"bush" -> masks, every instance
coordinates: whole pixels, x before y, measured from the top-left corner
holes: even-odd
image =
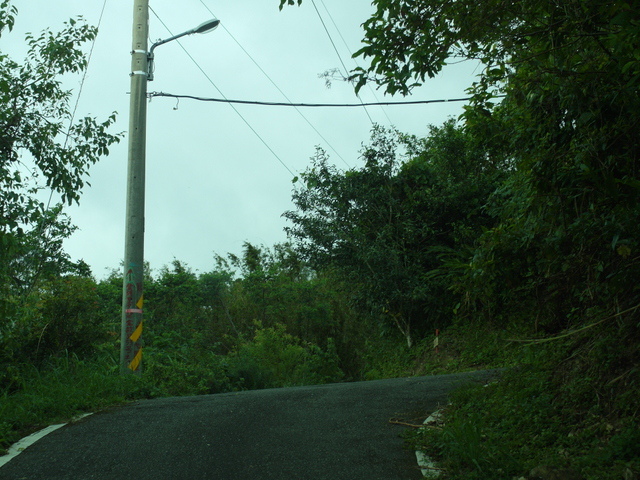
[[[254,338],[250,341],[243,342],[229,357],[229,370],[231,378],[242,388],[254,389],[316,384],[342,380],[343,373],[338,366],[339,360],[332,341],[328,343],[329,347],[324,351],[314,344],[304,342],[292,335],[286,333],[286,326],[277,323],[274,327],[264,328],[258,323]]]
[[[65,422],[81,413],[92,412],[133,399],[144,396],[145,380],[133,375],[123,376],[119,374],[116,361],[105,354],[90,360],[82,359],[73,353],[50,359],[38,369],[28,365],[15,366],[12,371],[13,387],[9,389],[0,384],[0,451],[27,434],[51,424]]]
[[[148,388],[147,395],[151,397],[169,396],[197,395],[227,392],[234,389],[228,377],[225,357],[215,353],[215,343],[206,349],[197,332],[190,332],[189,336],[176,331],[169,331],[159,334],[149,331],[147,337],[149,345],[143,349],[143,374]]]
[[[95,282],[90,278],[75,276],[58,277],[44,282],[20,302],[15,315],[6,325],[0,337],[1,358],[0,362],[6,362],[11,365],[24,364],[40,365],[50,357],[71,354],[87,354],[106,340],[108,329],[99,305],[100,298],[97,294]]]

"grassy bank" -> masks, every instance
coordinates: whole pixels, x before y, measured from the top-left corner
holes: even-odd
[[[130,400],[145,396],[145,381],[139,377],[119,375],[112,361],[105,358],[86,361],[74,356],[55,358],[38,369],[30,365],[16,365],[12,373],[13,382],[0,392],[0,454],[4,452],[10,445],[24,436],[52,424],[66,422],[79,414],[97,411],[106,407],[121,404]]]
[[[444,423],[441,430],[431,429],[419,432],[412,440],[416,446],[438,460],[446,473],[441,477],[454,480],[532,478],[574,480],[615,480],[635,478],[640,470],[640,431],[637,424],[640,411],[640,377],[637,364],[638,345],[632,335],[627,335],[621,326],[603,325],[580,332],[569,332],[528,342],[511,342],[508,334],[484,330],[471,332],[472,326],[459,331],[458,341],[465,344],[456,362],[474,355],[480,363],[495,366],[508,366],[500,380],[488,386],[475,386],[457,391],[444,412]],[[467,340],[482,337],[485,353]]]

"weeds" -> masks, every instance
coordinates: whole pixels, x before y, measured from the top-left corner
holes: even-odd
[[[451,398],[451,403],[445,410],[443,430],[424,430],[415,441],[419,448],[438,459],[447,472],[446,478],[452,480],[498,480],[524,477],[533,469],[541,466],[563,470],[586,480],[620,480],[626,471],[640,472],[640,435],[637,428],[640,402],[640,384],[634,369],[628,364],[616,366],[616,357],[623,357],[636,348],[632,345],[616,344],[616,339],[600,332],[600,336],[567,337],[552,343],[525,345],[505,349],[498,363],[509,364],[516,355],[518,364],[506,371],[498,382],[487,386],[471,386],[458,391]],[[614,386],[619,382],[624,382],[624,388]],[[487,339],[494,339],[495,333],[489,333]]]
[[[27,365],[20,366],[20,381],[18,386],[13,386],[14,391],[0,393],[0,451],[26,434],[50,424],[67,421],[79,414],[94,411],[140,397],[143,391],[143,380],[133,376],[124,377],[117,374],[113,364],[103,359],[84,361],[75,356],[71,355],[62,358],[52,359],[48,365],[40,369]]]
[[[237,349],[228,355],[221,355],[194,342],[165,335],[155,339],[154,344],[145,349],[145,369],[142,376],[120,376],[117,361],[108,351],[116,351],[116,345],[103,345],[96,348],[92,358],[81,358],[76,354],[65,352],[58,356],[52,356],[44,363],[37,367],[31,364],[12,365],[10,384],[0,390],[0,452],[23,436],[53,423],[65,422],[78,415],[136,399],[172,396],[209,394],[247,389],[303,385],[340,381],[342,375],[333,343],[329,341],[326,351],[286,333],[284,325],[277,325],[272,328],[258,328],[253,339],[239,343]]]

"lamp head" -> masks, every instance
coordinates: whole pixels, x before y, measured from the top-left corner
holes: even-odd
[[[197,27],[193,29],[192,33],[207,33],[214,30],[220,23],[220,20],[216,19],[212,19],[201,24]]]

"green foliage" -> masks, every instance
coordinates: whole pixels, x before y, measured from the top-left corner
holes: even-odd
[[[0,345],[0,365],[7,366],[17,361],[38,365],[50,357],[62,354],[85,354],[94,350],[95,346],[102,343],[107,337],[106,327],[98,307],[99,298],[96,292],[95,282],[89,278],[73,276],[67,276],[41,283],[37,292],[32,292],[21,305],[14,320],[5,326]]]
[[[344,375],[338,366],[339,362],[333,343],[329,340],[327,352],[313,344],[304,342],[290,334],[286,332],[286,326],[277,323],[274,327],[264,328],[259,324],[252,341],[242,342],[229,357],[229,371],[231,376],[243,388],[251,389],[316,384],[339,381]]]
[[[199,275],[177,260],[146,281],[145,378],[125,387],[131,396],[178,395],[449,371],[494,366],[511,367],[499,383],[460,392],[447,410],[445,428],[425,435],[424,443],[438,455],[452,478],[509,478],[526,474],[535,466],[569,467],[591,479],[619,479],[625,469],[638,470],[639,348],[640,202],[638,119],[640,70],[638,12],[629,1],[571,0],[567,2],[486,0],[476,1],[374,0],[375,12],[364,24],[365,44],[357,54],[371,60],[369,67],[352,72],[358,89],[368,80],[402,95],[438,72],[452,56],[481,61],[485,69],[473,85],[462,125],[450,120],[421,139],[374,127],[371,143],[362,150],[363,167],[339,172],[319,149],[293,198],[297,210],[286,213],[293,243],[268,248],[245,243],[241,254],[217,257],[215,269]],[[0,327],[1,437],[37,419],[16,414],[16,406],[45,418],[50,407],[46,397],[59,397],[67,375],[81,386],[92,355],[101,366],[94,379],[109,378],[116,360],[104,360],[104,350],[116,348],[122,281],[116,276],[94,285],[62,254],[61,241],[73,228],[58,208],[47,211],[33,195],[43,185],[53,189],[66,202],[77,201],[86,170],[117,138],[105,133],[113,118],[102,124],[88,118],[70,127],[70,143],[56,143],[68,113],[69,94],[60,90],[59,75],[86,67],[78,45],[93,38],[94,30],[72,20],[59,35],[28,36],[29,56],[22,66],[0,54],[0,161],[1,192],[0,257],[2,323]],[[6,0],[0,3],[0,29],[11,30],[15,12]],[[411,349],[384,333],[398,327]],[[91,406],[75,403],[73,394],[64,415]],[[16,167],[22,153],[28,154],[28,173]],[[60,383],[59,390],[38,389],[52,378]],[[432,345],[434,328],[442,329],[438,351]],[[73,268],[78,275],[58,277]],[[281,0],[280,6],[302,2]]]
[[[3,0],[0,4],[0,35],[6,29],[11,32],[15,23],[15,17],[17,14],[17,7],[10,5],[10,0]]]
[[[282,9],[285,4],[293,5],[295,4],[295,0],[280,0],[280,9]],[[302,3],[302,0],[297,0],[298,5]]]
[[[153,277],[148,277],[145,286],[144,374],[154,386],[147,391],[149,395],[199,394],[250,388],[336,381],[346,375],[351,378],[359,375],[362,329],[353,317],[341,291],[341,284],[326,275],[313,275],[288,245],[276,245],[272,250],[246,243],[242,256],[229,255],[227,259],[217,257],[215,270],[198,275],[182,262],[175,260]],[[98,291],[115,316],[120,310],[121,280],[111,277],[98,284]]]
[[[637,445],[637,417],[640,406],[640,379],[637,371],[628,360],[638,351],[636,341],[621,334],[622,342],[600,325],[552,340],[531,341],[524,343],[508,341],[508,336],[487,328],[474,339],[467,324],[444,333],[440,355],[450,356],[452,347],[461,351],[460,361],[464,364],[469,361],[469,352],[484,351],[482,365],[510,366],[497,381],[487,386],[475,386],[461,390],[452,396],[450,405],[445,408],[443,430],[424,430],[414,441],[430,455],[436,457],[451,479],[489,479],[517,478],[542,465],[557,469],[569,469],[591,480],[620,479],[627,468],[637,471],[640,466]],[[497,344],[502,351],[491,352],[491,343]],[[454,338],[458,345],[451,345]]]
[[[452,399],[452,406],[447,410],[446,423],[441,430],[430,430],[425,433],[425,441],[430,453],[434,452],[444,461],[443,466],[454,473],[453,478],[480,479],[504,479],[527,471],[539,464],[548,461],[546,447],[555,442],[562,431],[549,396],[543,387],[544,379],[519,371],[520,377],[516,378],[517,386],[505,387],[509,380],[504,378],[498,383],[488,387],[477,386],[458,392]],[[512,415],[512,411],[517,411],[518,415]],[[495,393],[499,389],[504,389],[499,393]]]
[[[166,266],[161,269],[157,279],[150,279],[145,288],[145,306],[149,313],[148,317],[157,324],[159,328],[172,328],[177,326],[192,327],[196,324],[198,314],[194,315],[204,303],[201,293],[197,275],[187,266],[175,259],[170,268]]]
[[[414,336],[447,324],[457,300],[448,291],[448,283],[433,272],[440,266],[439,252],[472,243],[483,227],[492,225],[493,220],[482,209],[501,174],[501,167],[486,156],[480,147],[450,120],[440,128],[432,127],[427,138],[420,139],[374,127],[371,144],[362,151],[364,167],[341,172],[329,164],[325,152],[318,150],[311,166],[301,177],[307,187],[295,192],[293,197],[297,210],[284,214],[293,224],[287,231],[296,240],[295,249],[317,269],[332,269],[354,286],[357,301],[363,311],[400,330],[410,346]]]
[[[236,389],[229,375],[226,367],[227,361],[225,357],[217,354],[212,349],[216,346],[211,344],[211,350],[202,347],[197,338],[184,337],[176,333],[169,332],[159,336],[154,336],[150,346],[144,349],[144,375],[148,386],[145,392],[147,396],[156,397],[211,394],[231,391]]]
[[[628,2],[574,1],[558,4],[534,0],[515,4],[501,0],[420,2],[376,0],[376,12],[365,24],[365,46],[357,54],[372,59],[369,68],[355,72],[360,86],[369,79],[385,86],[388,92],[408,93],[413,86],[438,73],[450,57],[480,60],[486,68],[470,90],[473,98],[465,113],[466,130],[485,146],[485,151],[495,160],[511,167],[509,178],[495,196],[492,212],[501,221],[480,238],[480,249],[467,252],[451,252],[458,261],[458,278],[448,272],[455,287],[466,295],[471,311],[479,307],[490,317],[500,315],[506,318],[524,308],[535,313],[530,320],[547,332],[556,332],[571,325],[594,308],[606,307],[611,314],[637,304],[640,298],[633,284],[640,266],[635,256],[640,202],[637,165],[639,146],[636,132],[639,82],[637,51],[639,46],[638,15]],[[499,93],[506,95],[499,105],[493,101]]]
[[[416,374],[415,365],[415,359],[421,352],[420,345],[416,348],[409,348],[405,343],[398,341],[398,339],[387,336],[368,337],[363,352],[364,360],[362,370],[362,380],[375,380],[389,378],[398,378],[412,376]]]
[[[39,35],[27,34],[27,56],[21,64],[0,52],[0,316],[4,324],[6,317],[13,315],[22,295],[34,288],[39,276],[65,274],[75,269],[61,248],[62,240],[70,235],[73,229],[68,220],[61,212],[61,205],[50,208],[39,199],[38,192],[45,188],[60,196],[63,203],[78,203],[89,167],[107,154],[110,146],[121,138],[108,132],[115,119],[115,113],[103,122],[88,117],[74,121],[71,106],[71,92],[62,88],[62,76],[82,72],[88,63],[80,46],[95,39],[96,29],[72,18],[58,34],[46,30]],[[0,36],[11,32],[17,11],[7,0],[0,3]]]
[[[385,87],[387,92],[408,94],[412,87],[437,74],[451,57],[482,61],[485,69],[469,90],[473,97],[464,114],[466,132],[482,145],[488,158],[510,174],[495,196],[490,213],[500,221],[479,238],[479,248],[447,251],[447,265],[439,272],[464,298],[461,306],[470,316],[480,311],[490,319],[501,315],[505,320],[523,310],[531,312],[530,321],[545,332],[557,332],[600,310],[605,315],[620,312],[640,302],[635,282],[640,268],[637,255],[639,196],[637,116],[639,110],[638,13],[629,2],[592,0],[557,3],[535,0],[514,4],[502,0],[425,2],[374,0],[375,12],[364,24],[365,45],[357,54],[370,60],[370,66],[353,72],[359,88],[369,80]]]
[[[65,422],[80,414],[93,412],[140,397],[144,387],[143,380],[134,376],[119,376],[116,362],[107,356],[102,355],[92,360],[84,360],[73,354],[53,358],[40,368],[27,365],[18,366],[13,370],[18,384],[6,389],[7,384],[0,382],[0,445],[0,451],[27,434],[54,423]]]
[[[150,379],[151,386],[146,393],[151,396],[213,393],[240,389],[309,384],[343,379],[342,367],[352,375],[357,373],[357,352],[350,347],[360,342],[359,338],[350,332],[349,318],[340,302],[336,284],[327,279],[310,275],[287,246],[280,245],[271,250],[246,243],[241,257],[229,254],[229,261],[217,257],[217,268],[200,276],[176,259],[155,277],[149,277],[145,286],[144,376]],[[117,299],[121,294],[121,281],[111,278],[98,285],[115,312],[120,308]],[[238,271],[243,275],[235,279]]]
[[[55,354],[66,351],[72,351],[80,353],[90,351],[94,345],[104,342],[104,331],[102,327],[102,319],[98,313],[98,299],[95,289],[95,283],[91,278],[75,277],[63,277],[52,281],[46,285],[42,286],[40,292],[40,308],[36,317],[46,322],[38,339],[39,344],[36,349],[35,355]],[[33,331],[33,326],[28,329]]]
[[[288,333],[325,351],[331,348],[328,343],[331,338],[340,359],[340,367],[348,378],[357,378],[361,365],[359,352],[362,347],[367,328],[363,319],[354,312],[349,302],[349,285],[330,271],[315,272],[303,262],[299,254],[289,244],[277,245],[270,249],[246,244],[242,257],[230,255],[228,260],[243,276],[230,284],[221,322],[227,325],[225,341],[230,351],[243,339],[255,335],[255,321],[259,321],[265,328],[285,325]]]

